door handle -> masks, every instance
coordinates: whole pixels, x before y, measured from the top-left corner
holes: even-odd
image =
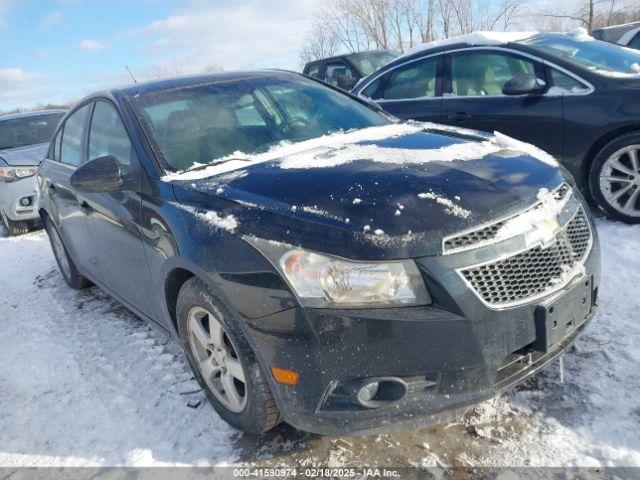
[[[465,112],[458,112],[451,114],[447,115],[447,119],[453,121],[459,122],[471,119],[471,115]]]

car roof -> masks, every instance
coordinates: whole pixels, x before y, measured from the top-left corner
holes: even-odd
[[[300,73],[283,70],[271,69],[269,70],[242,71],[224,72],[202,75],[186,76],[157,80],[136,83],[125,87],[116,88],[95,92],[86,96],[79,104],[92,98],[101,96],[114,97],[124,96],[125,97],[133,97],[147,93],[215,83],[233,80],[238,80],[249,79],[258,77],[265,78],[281,76],[300,76]]]
[[[58,113],[63,114],[68,111],[64,109],[42,109],[44,110],[39,110],[2,115],[0,115],[0,121],[8,120],[12,119],[21,118],[46,114],[54,114]]]

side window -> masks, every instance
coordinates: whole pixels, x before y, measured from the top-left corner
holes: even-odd
[[[346,90],[350,89],[357,83],[357,79],[350,67],[349,67],[344,63],[340,62],[338,63],[332,63],[326,64],[325,71],[325,81],[333,85]]]
[[[310,66],[306,74],[307,75],[315,78],[319,78],[320,76],[319,74],[320,64],[315,64],[311,66]]]
[[[582,83],[574,78],[559,71],[553,68],[550,68],[553,86],[572,92],[576,92],[585,91],[589,89]]]
[[[524,58],[503,53],[476,51],[456,54],[451,57],[451,74],[452,94],[458,96],[491,96],[502,95],[502,89],[505,83],[516,75],[528,74],[535,75],[535,64],[531,61]]]
[[[82,144],[84,135],[87,116],[89,112],[91,104],[87,104],[75,112],[66,120],[62,136],[61,145],[60,162],[67,164],[77,166],[82,162],[83,158]]]
[[[639,33],[629,42],[628,47],[640,50],[640,33]]]
[[[118,159],[125,173],[131,171],[133,152],[132,144],[119,114],[113,105],[105,101],[97,101],[93,114],[89,134],[89,159],[94,159],[103,156],[112,155]]]
[[[384,89],[378,96],[378,98],[387,100],[402,99],[411,99],[429,97],[434,97],[436,92],[438,56],[426,59],[414,62],[392,71],[389,75]]]
[[[378,88],[383,77],[380,77],[374,81],[365,88],[361,93],[364,96],[368,98],[373,98],[374,95],[378,89]]]
[[[50,150],[47,157],[51,160],[58,161],[60,160],[60,147],[62,135],[62,129],[58,131],[58,132],[51,144]]]

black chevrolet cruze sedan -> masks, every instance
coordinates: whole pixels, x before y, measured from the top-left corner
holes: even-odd
[[[482,32],[425,45],[398,58],[362,80],[353,92],[373,101],[398,118],[431,121],[486,131],[498,131],[537,146],[553,155],[573,174],[580,189],[610,216],[629,223],[640,223],[640,52],[593,39],[581,28],[566,34],[543,34]]]
[[[70,287],[99,286],[182,344],[195,375],[216,411],[233,426],[247,432],[264,432],[283,420],[303,430],[328,434],[385,431],[439,421],[522,380],[551,361],[573,341],[594,314],[599,282],[599,250],[596,232],[585,203],[565,169],[540,150],[507,137],[424,124],[398,122],[363,101],[296,73],[261,71],[168,80],[94,94],[81,101],[62,120],[38,173],[41,212],[60,270]]]

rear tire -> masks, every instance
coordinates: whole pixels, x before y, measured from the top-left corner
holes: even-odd
[[[589,185],[592,196],[599,206],[609,217],[628,223],[640,223],[640,133],[632,133],[621,136],[609,143],[597,154],[592,163],[589,174]]]
[[[195,376],[215,411],[231,426],[246,433],[257,434],[263,433],[275,427],[281,420],[272,392],[249,344],[238,325],[233,313],[212,293],[200,279],[193,277],[182,286],[178,296],[176,312],[179,333],[183,347]]]
[[[52,221],[48,220],[45,223],[45,228],[49,237],[53,252],[60,271],[65,281],[71,288],[79,290],[86,288],[92,285],[88,279],[80,274],[69,254],[59,233]]]
[[[6,227],[8,231],[9,236],[16,236],[20,235],[25,234],[29,231],[29,226],[27,222],[23,221],[14,221],[10,219],[2,212],[0,212],[1,217],[2,215],[3,222]]]

